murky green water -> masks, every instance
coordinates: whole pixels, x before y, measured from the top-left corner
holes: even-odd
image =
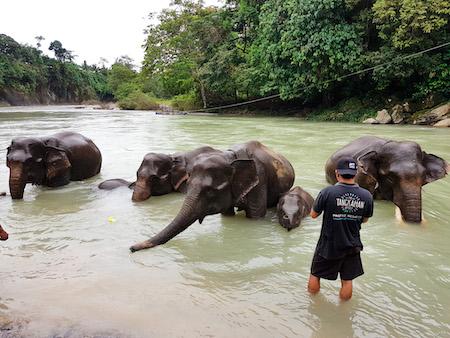
[[[12,201],[9,196],[0,198],[0,221],[10,233],[10,240],[0,243],[0,324],[12,320],[13,331],[0,331],[0,336],[15,333],[25,336],[73,336],[102,334],[107,336],[192,337],[206,336],[225,337],[439,337],[450,336],[450,181],[448,177],[424,187],[423,200],[425,225],[406,225],[396,220],[393,203],[376,201],[374,216],[363,229],[365,275],[355,281],[354,298],[346,304],[338,301],[339,282],[323,281],[320,295],[311,298],[305,290],[312,254],[320,232],[320,220],[305,219],[302,227],[288,233],[278,225],[272,209],[264,220],[249,220],[240,214],[234,217],[208,216],[202,225],[197,223],[165,245],[130,255],[128,246],[155,234],[174,217],[184,197],[180,193],[154,198],[139,204],[131,203],[131,191],[124,189],[108,192],[97,190],[96,185],[104,179],[120,177],[132,180],[144,154],[150,151],[170,153],[190,149],[205,144],[224,149],[233,144],[256,138],[285,155],[296,169],[296,183],[314,195],[326,185],[323,167],[328,156],[341,146],[364,134],[418,141],[427,152],[436,154],[450,161],[450,130],[421,127],[368,126],[364,125],[309,123],[293,118],[159,116],[145,112],[92,111],[64,109],[40,112],[29,107],[24,113],[0,111],[0,190],[8,190],[8,172],[5,162],[6,148],[13,137],[46,135],[63,130],[77,131],[93,139],[104,155],[101,176],[56,189],[27,186],[24,201]],[[107,219],[111,216],[117,221],[111,224]]]

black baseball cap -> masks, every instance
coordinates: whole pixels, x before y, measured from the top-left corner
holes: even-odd
[[[357,173],[357,164],[356,162],[353,158],[349,157],[344,157],[339,160],[336,167],[337,171],[340,175],[348,175],[355,176]]]

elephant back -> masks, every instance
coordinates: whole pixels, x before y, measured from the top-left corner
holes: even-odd
[[[273,206],[278,202],[278,199],[281,194],[289,191],[293,184],[295,179],[295,173],[292,165],[284,156],[274,151],[258,141],[252,141],[233,147],[232,150],[238,153],[244,149],[250,158],[256,159],[264,169],[268,190],[268,205]]]
[[[326,162],[325,167],[326,179],[328,183],[332,184],[336,184],[335,170],[338,162],[340,158],[345,157],[352,157],[356,161],[361,156],[372,151],[376,151],[377,150],[389,141],[385,139],[374,136],[363,136],[349,143],[336,151],[330,157]]]
[[[62,132],[50,136],[50,137],[44,140],[47,145],[63,149],[66,153],[71,164],[71,180],[82,180],[96,175],[100,172],[102,161],[102,156],[100,151],[93,141],[81,134],[73,132]]]

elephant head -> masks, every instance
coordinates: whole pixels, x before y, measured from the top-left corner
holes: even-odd
[[[4,241],[8,239],[8,237],[9,237],[7,232],[3,229],[1,225],[0,226],[0,240]]]
[[[170,172],[173,164],[172,159],[169,155],[157,153],[147,153],[145,156],[137,172],[137,179],[135,183],[132,199],[133,201],[138,202],[143,201],[149,198],[153,195],[160,195],[168,193],[172,191]]]
[[[246,196],[259,182],[255,160],[250,159],[230,161],[227,157],[222,154],[207,154],[198,156],[189,171],[189,176],[187,188],[187,195],[181,208],[178,214],[170,224],[151,239],[135,245],[130,248],[132,252],[156,246],[165,243],[187,228],[197,220],[201,223],[206,216],[218,213],[226,213],[232,208],[240,203]]]
[[[376,151],[372,151],[362,155],[358,159],[358,163],[362,172],[376,182],[377,188],[376,193],[379,193],[383,199],[391,200],[398,206],[405,221],[410,222],[418,223],[422,221],[422,200],[421,191],[422,186],[426,184],[442,178],[448,173],[449,169],[448,163],[441,158],[423,151],[417,143],[407,141],[401,142],[389,141]]]
[[[297,186],[290,191],[282,195],[278,203],[277,208],[277,215],[280,223],[283,227],[289,231],[299,226],[302,219],[310,213],[314,200],[312,196],[301,188]]]
[[[45,167],[44,163],[45,151],[45,146],[43,141],[37,138],[17,138],[12,140],[11,144],[7,149],[7,165],[10,170],[9,185],[11,195],[13,199],[22,199],[26,183],[41,184],[44,182],[45,176]]]
[[[58,186],[67,183],[70,178],[70,162],[66,153],[63,149],[48,144],[40,138],[17,138],[12,140],[11,144],[7,150],[7,165],[10,169],[10,175],[9,180],[10,192],[13,199],[22,199],[26,183],[30,183],[38,185],[45,184],[51,186]]]

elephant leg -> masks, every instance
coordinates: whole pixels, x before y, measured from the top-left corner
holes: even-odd
[[[229,209],[223,212],[222,213],[223,216],[234,216],[235,214],[234,207],[230,207]]]
[[[264,217],[267,211],[267,190],[265,184],[258,184],[247,196],[247,204],[245,209],[244,209],[246,213],[246,217],[251,218],[260,218]]]

